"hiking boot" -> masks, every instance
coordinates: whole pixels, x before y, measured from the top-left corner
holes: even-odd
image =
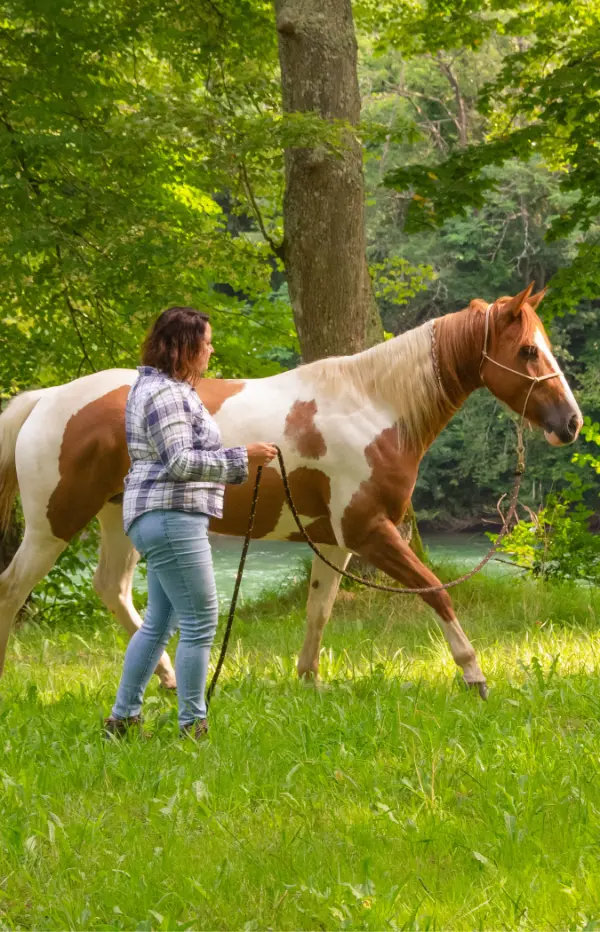
[[[141,733],[142,719],[142,715],[137,715],[122,719],[111,716],[104,720],[104,735],[106,738],[117,737],[124,737],[131,732],[137,731]]]
[[[208,732],[208,726],[207,719],[203,718],[191,723],[186,724],[180,727],[180,735],[182,738],[189,737],[197,741],[207,736]]]

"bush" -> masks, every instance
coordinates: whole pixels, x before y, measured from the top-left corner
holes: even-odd
[[[590,532],[590,520],[594,512],[586,503],[590,490],[595,489],[592,484],[583,480],[580,472],[568,472],[564,478],[569,484],[563,491],[549,495],[543,508],[536,514],[530,511],[531,521],[519,521],[515,528],[500,544],[499,551],[510,554],[518,565],[527,569],[532,575],[546,579],[571,580],[583,580],[593,583],[600,583],[600,535]],[[600,473],[600,459],[591,452],[575,453],[571,460],[580,469],[592,470],[596,475]],[[582,433],[583,439],[600,447],[600,426],[586,420]],[[496,535],[488,535],[492,540]]]

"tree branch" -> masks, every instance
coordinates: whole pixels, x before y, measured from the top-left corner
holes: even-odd
[[[457,106],[458,116],[455,120],[455,124],[459,132],[460,145],[464,149],[468,144],[468,126],[466,105],[457,79],[450,64],[444,61],[439,51],[436,57],[439,68],[450,84],[453,90]]]
[[[63,295],[75,331],[82,351],[82,362],[79,367],[78,376],[80,375],[83,362],[86,361],[92,373],[97,371],[89,355],[81,332],[77,320],[77,310],[72,303],[69,295],[68,288],[63,276],[62,253],[58,243],[55,248],[59,266],[63,280]]]
[[[266,229],[263,219],[250,184],[245,163],[242,159],[241,164],[241,171],[245,190],[252,207],[254,214],[260,230],[263,237],[270,247],[275,256],[283,261],[284,260],[283,249],[283,244],[277,244],[272,238]]]

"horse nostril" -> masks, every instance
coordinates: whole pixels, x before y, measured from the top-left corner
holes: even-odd
[[[577,414],[573,414],[570,418],[568,424],[568,428],[569,434],[573,437],[577,434],[580,424],[580,419]]]

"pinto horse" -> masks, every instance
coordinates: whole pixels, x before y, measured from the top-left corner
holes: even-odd
[[[581,412],[553,356],[536,308],[544,293],[531,296],[531,286],[516,297],[499,299],[491,305],[476,299],[466,309],[441,317],[357,355],[324,359],[272,377],[245,381],[205,379],[198,390],[201,400],[216,419],[226,446],[261,441],[275,442],[283,452],[293,497],[309,534],[334,564],[343,569],[354,552],[407,587],[439,586],[437,576],[417,558],[397,531],[414,489],[421,456],[472,391],[484,386],[514,411],[545,430],[547,440],[556,446],[575,440],[582,424]],[[0,674],[12,623],[32,588],[43,578],[70,541],[96,515],[101,527],[100,557],[94,580],[97,593],[131,636],[142,622],[132,602],[132,579],[138,556],[122,528],[122,486],[129,466],[124,423],[126,398],[137,371],[113,368],[66,384],[17,396],[0,417],[0,518],[7,522],[15,495],[19,489],[26,523],[24,539],[11,564],[0,577]],[[322,632],[331,612],[340,581],[339,574],[314,557],[309,589],[306,638],[298,659],[298,675],[317,677]],[[299,535],[287,505],[278,465],[264,468],[253,536],[260,539],[299,540]],[[423,594],[424,599],[436,612],[456,664],[462,668],[465,681],[486,696],[486,682],[473,649],[456,616],[447,591]],[[227,486],[223,519],[210,519],[212,532],[245,535],[254,474],[243,486]],[[176,685],[172,663],[165,652],[156,671],[165,687]]]

